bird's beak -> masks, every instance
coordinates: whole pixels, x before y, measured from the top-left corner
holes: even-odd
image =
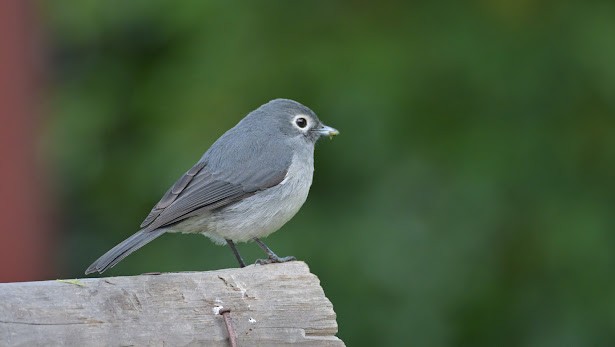
[[[318,128],[317,133],[322,136],[327,136],[330,138],[339,134],[339,131],[331,127],[330,127],[323,124]]]

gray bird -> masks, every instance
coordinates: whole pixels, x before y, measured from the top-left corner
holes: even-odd
[[[110,250],[88,267],[85,273],[104,272],[141,247],[166,232],[201,233],[217,244],[228,244],[242,268],[245,264],[234,243],[254,240],[265,252],[269,258],[256,262],[262,264],[295,260],[293,256],[279,257],[260,240],[278,230],[296,214],[307,198],[313,175],[313,156],[315,143],[323,135],[331,137],[340,133],[335,129],[324,125],[312,110],[296,101],[285,99],[275,99],[254,110],[217,140],[193,167],[184,174],[164,195],[140,226],[140,230]]]

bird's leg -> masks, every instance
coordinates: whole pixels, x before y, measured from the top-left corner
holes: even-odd
[[[261,265],[273,263],[281,263],[296,260],[295,256],[279,257],[259,239],[258,238],[254,238],[254,240],[263,251],[267,254],[268,258],[269,259],[258,259],[255,263]]]
[[[242,268],[246,266],[245,263],[237,249],[233,241],[229,239],[225,239],[227,243],[233,252],[236,258],[239,263],[240,267]]]

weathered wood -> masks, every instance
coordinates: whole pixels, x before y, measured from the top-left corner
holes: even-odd
[[[228,346],[228,334],[223,317],[217,313],[223,308],[228,308],[239,346],[271,346],[295,343],[313,346],[344,346],[343,342],[336,337],[337,329],[336,316],[331,303],[325,296],[318,279],[303,262],[294,261],[282,264],[254,265],[241,269],[228,269],[206,272],[169,273],[158,275],[80,279],[73,281],[49,281],[0,284],[0,346],[39,346],[61,345],[84,346],[168,346]]]

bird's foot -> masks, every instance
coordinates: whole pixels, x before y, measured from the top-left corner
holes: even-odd
[[[297,259],[293,256],[279,257],[276,255],[272,255],[274,256],[270,256],[266,259],[258,259],[255,263],[255,264],[262,265],[274,263],[282,263],[295,260]]]

